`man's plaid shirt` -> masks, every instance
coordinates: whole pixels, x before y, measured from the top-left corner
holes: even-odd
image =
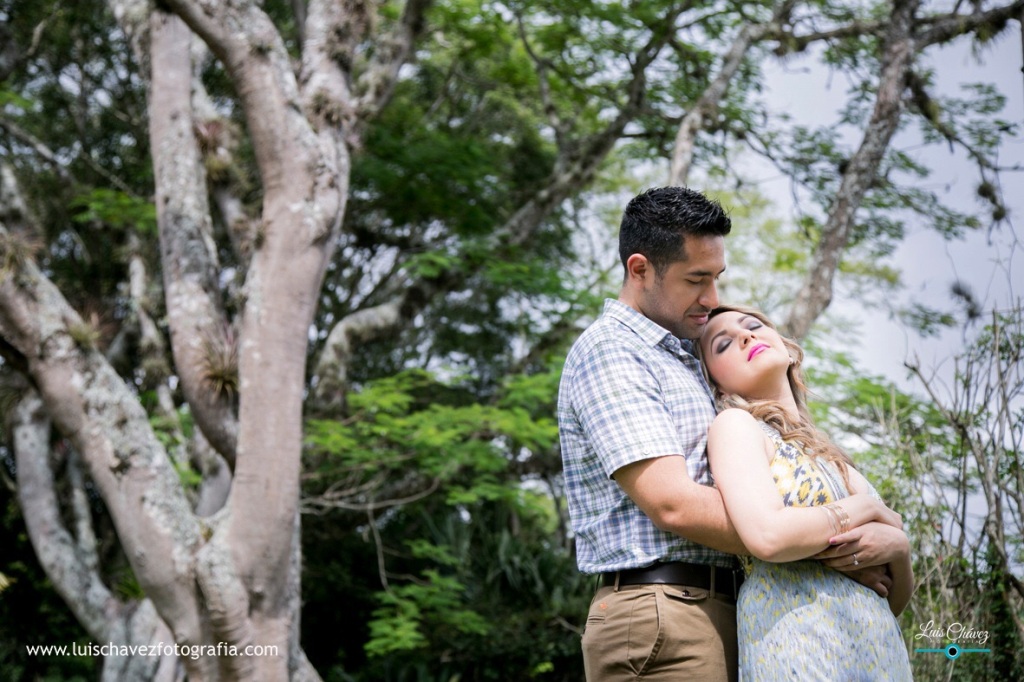
[[[559,390],[558,417],[567,501],[576,541],[578,567],[582,573],[599,573],[647,566],[658,560],[734,566],[735,558],[658,529],[611,477],[616,470],[630,463],[665,455],[684,455],[690,477],[699,484],[712,485],[705,452],[708,428],[715,416],[713,400],[689,341],[682,341],[644,315],[619,301],[608,299],[601,316],[577,339],[566,359]]]

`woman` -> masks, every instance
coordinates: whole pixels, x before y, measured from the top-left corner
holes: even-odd
[[[719,307],[711,315],[700,340],[701,356],[721,411],[709,431],[708,456],[712,473],[735,528],[754,558],[737,604],[741,680],[817,679],[824,680],[911,680],[908,654],[895,618],[908,603],[913,587],[909,549],[899,516],[884,506],[866,479],[853,468],[850,459],[813,426],[806,404],[800,369],[803,353],[795,343],[782,337],[762,312],[734,307]],[[887,599],[830,567],[851,568],[881,561],[876,538],[888,537],[886,557],[892,582]]]

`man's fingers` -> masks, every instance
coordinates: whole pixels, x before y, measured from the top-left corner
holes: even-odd
[[[884,567],[878,566],[869,567],[851,570],[844,570],[839,568],[851,578],[871,589],[882,597],[887,597],[893,584],[891,576],[888,575]],[[852,566],[847,566],[848,569],[852,568]]]

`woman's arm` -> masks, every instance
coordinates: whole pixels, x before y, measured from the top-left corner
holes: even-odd
[[[775,562],[793,561],[809,557],[829,546],[829,540],[836,534],[828,511],[823,507],[786,507],[777,491],[769,466],[773,446],[752,416],[743,410],[729,409],[718,415],[709,430],[708,457],[716,485],[722,495],[727,512],[741,539],[751,553],[763,560]],[[857,493],[836,503],[850,516],[849,525],[853,529],[874,520],[899,526],[899,517],[870,495]]]

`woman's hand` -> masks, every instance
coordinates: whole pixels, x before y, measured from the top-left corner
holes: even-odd
[[[832,539],[832,546],[813,556],[827,566],[845,572],[850,573],[866,567],[885,565],[910,555],[909,539],[903,531],[890,524],[878,522],[871,522],[855,528]]]

